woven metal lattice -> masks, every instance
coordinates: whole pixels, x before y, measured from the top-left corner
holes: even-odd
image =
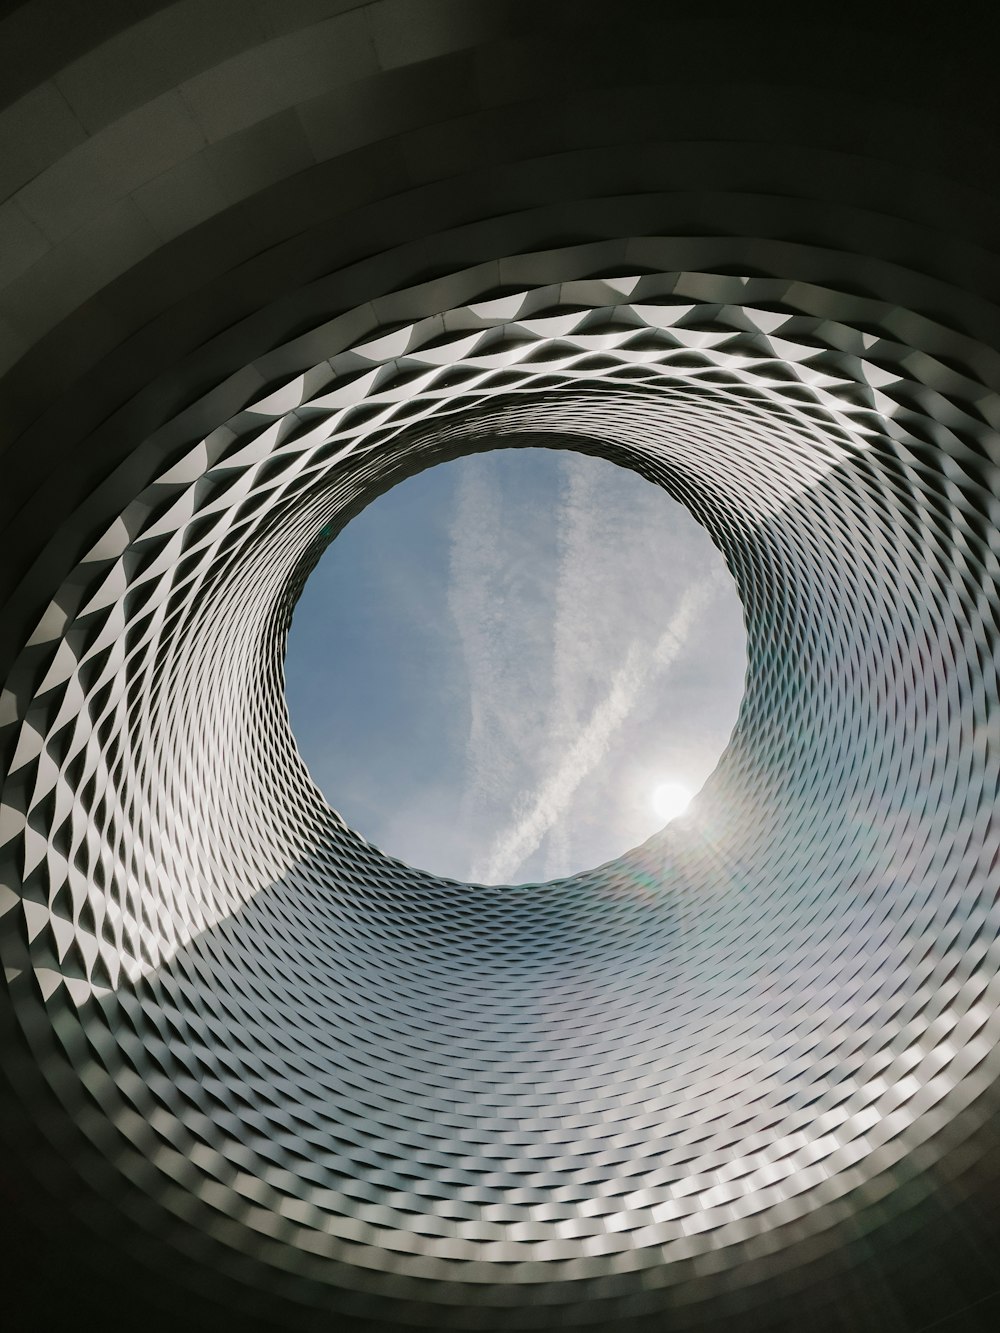
[[[997,545],[988,396],[972,365],[934,357],[935,330],[873,300],[756,277],[642,271],[494,292],[470,271],[464,304],[383,327],[371,309],[328,326],[327,357],[176,453],[97,537],[55,595],[9,678],[19,737],[3,795],[4,959],[27,1049],[58,1034],[53,1090],[86,1140],[91,1179],[137,1221],[135,1246],[177,1227],[187,1248],[260,1290],[289,1289],[300,1306],[439,1328],[599,1324],[672,1306],[675,1327],[697,1323],[699,1300],[762,1261],[793,1268],[832,1246],[838,1223],[916,1206],[931,1188],[948,1130],[998,1075],[997,740]],[[284,640],[297,591],[323,549],[359,507],[412,471],[468,451],[540,443],[598,453],[659,483],[689,506],[722,551],[745,604],[749,660],[747,691],[733,741],[688,818],[610,864],[554,884],[488,887],[443,881],[388,857],[344,825],[308,780],[288,728],[281,681]]]

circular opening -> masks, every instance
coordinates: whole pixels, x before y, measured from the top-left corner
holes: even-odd
[[[381,849],[411,864],[455,879],[485,883],[538,882],[568,875],[617,857],[681,814],[712,771],[729,740],[743,696],[747,640],[739,597],[719,550],[685,507],[639,476],[604,460],[566,451],[521,448],[492,451],[434,467],[401,483],[364,510],[333,542],[306,583],[292,620],[285,666],[287,700],[294,734],[314,781],[347,822]]]

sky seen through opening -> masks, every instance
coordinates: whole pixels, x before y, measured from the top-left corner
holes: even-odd
[[[706,531],[662,489],[609,462],[568,451],[524,448],[492,451],[427,469],[376,500],[337,536],[308,580],[293,617],[284,669],[292,729],[312,778],[345,821],[387,854],[437,874],[478,883],[540,882],[595,867],[644,841],[678,813],[714,769],[736,722],[746,671],[745,629],[736,586]]]

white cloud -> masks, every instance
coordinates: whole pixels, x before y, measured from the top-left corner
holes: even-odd
[[[603,469],[579,465],[576,455],[564,455],[560,461],[562,492],[558,524],[559,561],[556,580],[551,679],[551,695],[546,762],[549,771],[554,772],[566,747],[576,734],[587,705],[586,663],[592,668],[595,657],[587,640],[591,631],[590,617],[596,581],[607,578],[606,562],[602,561],[600,483]],[[544,877],[551,878],[559,874],[570,853],[568,824],[556,821],[547,833]]]
[[[505,494],[496,453],[465,460],[458,476],[450,538],[448,605],[455,628],[468,693],[469,723],[465,755],[465,784],[461,800],[463,820],[472,821],[509,798],[509,793],[524,784],[538,750],[539,720],[544,714],[544,701],[537,687],[550,648],[546,599],[550,591],[539,581],[537,540],[524,535],[534,529],[529,496]]]
[[[484,796],[496,782],[496,767],[503,757],[495,735],[497,718],[489,703],[496,695],[503,656],[497,651],[502,631],[498,610],[491,589],[500,556],[500,498],[496,485],[491,483],[488,455],[477,468],[465,466],[459,474],[451,536],[448,604],[455,626],[468,680],[470,720],[466,752],[466,799]]]

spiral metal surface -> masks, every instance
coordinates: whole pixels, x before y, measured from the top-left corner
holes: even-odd
[[[996,200],[983,190],[968,144],[985,108],[971,100],[959,135],[902,80],[848,73],[838,27],[809,33],[828,50],[807,97],[786,35],[734,21],[738,52],[700,19],[666,21],[661,6],[624,5],[639,42],[623,71],[608,53],[624,22],[598,6],[408,3],[231,6],[221,2],[109,10],[44,42],[46,7],[29,2],[3,23],[24,57],[26,88],[0,123],[20,129],[8,223],[21,264],[8,285],[10,414],[0,844],[8,1210],[29,1237],[17,1255],[23,1308],[69,1326],[77,1301],[124,1302],[126,1326],[321,1329],[988,1329],[995,1320],[1000,1039],[998,461]],[[541,444],[599,454],[664,486],[707,528],[739,586],[749,638],[747,690],[732,742],[688,817],[608,865],[547,885],[467,886],[403,865],[350,830],[310,782],[289,730],[281,680],[285,635],[302,581],[347,520],[397,480],[466,452]],[[695,72],[662,62],[666,48],[713,51],[725,85],[699,101]]]

